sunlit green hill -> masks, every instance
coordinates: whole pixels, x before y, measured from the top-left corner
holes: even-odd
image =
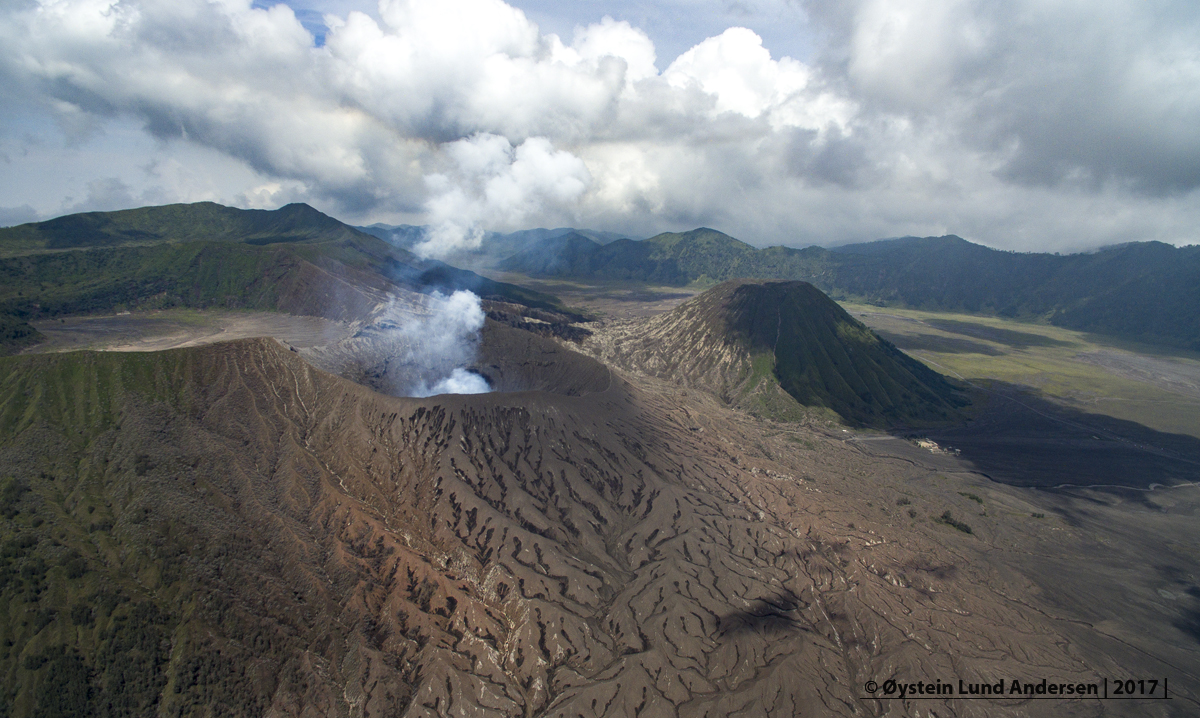
[[[108,212],[93,212],[69,215],[41,222],[0,229],[0,256],[32,251],[178,242],[215,241],[261,244],[346,240],[362,234],[305,204],[289,204],[277,210],[242,210],[208,202],[177,204]]]

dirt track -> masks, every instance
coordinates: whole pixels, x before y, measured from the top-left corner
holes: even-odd
[[[41,353],[90,349],[113,351],[155,351],[208,344],[216,342],[264,336],[270,336],[297,347],[309,347],[337,342],[351,334],[351,324],[317,317],[297,316],[276,312],[171,310],[142,313],[36,321],[32,324],[47,337],[45,341],[28,349],[26,353]]]

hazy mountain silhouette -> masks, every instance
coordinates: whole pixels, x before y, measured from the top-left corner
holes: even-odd
[[[743,278],[806,280],[831,296],[879,304],[931,310],[989,314],[1031,320],[1044,320],[1066,328],[1120,335],[1154,343],[1200,349],[1200,246],[1176,247],[1157,242],[1131,243],[1087,253],[1063,255],[1000,251],[973,244],[955,236],[893,239],[828,249],[772,247],[760,250],[717,231],[703,228],[689,232],[661,234],[643,241],[619,241],[602,246],[577,243],[562,247],[558,259],[533,251],[516,254],[500,263],[501,269],[538,275],[626,279],[681,285],[691,282]]]

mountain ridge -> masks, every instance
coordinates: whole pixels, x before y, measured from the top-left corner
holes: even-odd
[[[44,221],[0,229],[0,253],[104,247],[165,242],[224,241],[258,244],[346,240],[360,233],[304,203],[291,203],[276,210],[238,209],[210,202],[153,206],[107,212],[93,212],[68,215]]]
[[[494,268],[502,261],[516,254],[527,253],[534,258],[538,257],[540,252],[552,251],[564,236],[571,235],[584,237],[600,246],[630,237],[626,234],[580,228],[563,227],[554,229],[538,228],[504,233],[491,231],[483,233],[478,248],[454,250],[445,259],[458,266],[474,269]],[[425,239],[429,228],[425,225],[390,225],[378,224],[356,227],[360,231],[376,236],[401,249],[411,250]]]
[[[1200,247],[1174,247],[1160,243],[1132,243],[1080,254],[1017,253],[991,249],[954,236],[893,239],[827,249],[816,246],[800,249],[779,246],[760,249],[710,229],[686,233],[665,233],[640,242],[622,241],[599,247],[578,244],[561,262],[542,255],[535,263],[529,254],[516,255],[500,263],[499,269],[532,275],[631,280],[680,285],[745,278],[807,281],[835,298],[925,310],[994,315],[1119,336],[1155,344],[1200,349]]]

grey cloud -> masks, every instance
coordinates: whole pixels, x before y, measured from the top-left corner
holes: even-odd
[[[862,135],[845,135],[839,132],[832,132],[822,140],[818,140],[815,131],[798,129],[793,131],[784,151],[788,172],[793,176],[819,184],[824,183],[838,185],[847,189],[857,189],[877,179],[869,154],[870,148]]]
[[[1200,186],[1200,47],[1200,7],[1194,3],[1050,3],[1028,0],[1011,3],[967,0],[928,6],[912,2],[807,3],[811,15],[821,21],[831,38],[822,59],[823,72],[862,99],[864,115],[898,115],[948,126],[970,149],[992,154],[1000,178],[1017,183],[1050,186],[1062,183],[1097,188],[1108,182],[1123,183],[1132,190],[1154,194],[1188,192]]]
[[[84,200],[63,208],[65,213],[71,213],[97,211],[108,211],[133,208],[139,204],[132,194],[130,187],[119,178],[111,177],[90,181],[87,185],[88,194]]]
[[[16,207],[0,207],[0,227],[9,227],[27,223],[40,221],[42,219],[34,208],[27,204]]]

